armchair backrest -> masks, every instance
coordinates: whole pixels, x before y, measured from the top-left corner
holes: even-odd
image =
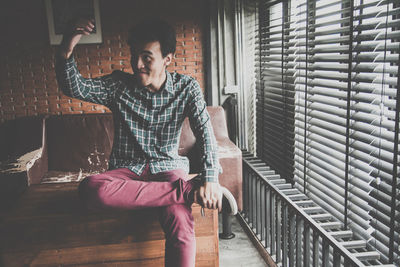
[[[112,114],[82,114],[77,115],[51,116],[46,120],[46,133],[48,160],[48,169],[60,171],[103,171],[107,169],[107,163],[111,152],[114,134],[113,126],[114,127]],[[183,123],[179,146],[179,154],[187,156],[191,159],[198,155],[198,147],[196,147],[196,139],[190,127],[187,117]],[[207,107],[216,138],[224,138],[228,136],[225,115],[222,107]],[[197,169],[194,164],[191,168]]]
[[[109,156],[110,155],[114,136],[112,114],[81,114],[77,115],[50,116],[46,121],[46,134],[49,170],[66,171],[99,171],[106,170]]]

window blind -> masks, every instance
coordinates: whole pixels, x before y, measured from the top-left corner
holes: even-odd
[[[288,50],[288,43],[292,37],[288,34],[291,30],[288,23],[284,21],[288,17],[281,14],[287,10],[287,3],[283,3],[278,1],[264,1],[259,4],[259,32],[256,67],[257,67],[256,80],[256,137],[257,141],[256,148],[257,156],[267,162],[275,171],[288,180],[293,181],[294,160],[293,156],[294,134],[294,84],[292,63]]]
[[[241,30],[243,38],[243,67],[243,83],[242,88],[243,95],[242,99],[245,103],[242,105],[247,109],[244,116],[244,127],[247,132],[247,150],[255,154],[256,149],[255,126],[255,103],[256,99],[255,92],[255,68],[254,64],[255,60],[256,42],[259,27],[258,24],[257,0],[245,0],[240,2],[240,11],[242,12],[243,18],[242,22],[243,26]]]
[[[346,228],[350,228],[359,236],[367,240],[369,245],[381,253],[382,262],[399,262],[400,205],[399,152],[399,83],[400,13],[399,1],[357,0],[311,0],[273,1],[260,2],[259,45],[258,57],[256,122],[257,126],[257,155],[266,161],[284,177],[295,180],[295,185],[320,205],[343,222]]]

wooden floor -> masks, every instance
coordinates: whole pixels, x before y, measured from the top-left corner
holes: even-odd
[[[232,231],[235,233],[236,237],[229,240],[219,239],[219,252],[220,260],[219,258],[220,267],[260,267],[267,266],[265,262],[256,249],[245,232],[236,218],[233,218],[232,223]],[[222,230],[221,217],[220,215],[219,222],[219,228]]]

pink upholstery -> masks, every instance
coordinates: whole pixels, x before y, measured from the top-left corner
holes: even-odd
[[[227,126],[224,109],[219,106],[215,107],[206,107],[210,115],[215,136],[218,144],[220,164],[224,172],[219,177],[220,184],[228,188],[236,198],[238,204],[239,210],[242,210],[242,157],[241,150],[229,139]],[[188,118],[184,122],[180,141],[179,152],[182,155],[188,155],[191,163],[191,171],[194,172],[198,171],[198,166],[194,163],[198,162],[195,158],[198,154],[195,145],[195,138],[190,128]]]

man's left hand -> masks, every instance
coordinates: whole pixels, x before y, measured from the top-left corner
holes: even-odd
[[[199,188],[199,195],[198,203],[204,207],[211,209],[218,209],[221,213],[222,207],[222,192],[220,188],[220,186],[218,182],[204,182],[204,185]]]

